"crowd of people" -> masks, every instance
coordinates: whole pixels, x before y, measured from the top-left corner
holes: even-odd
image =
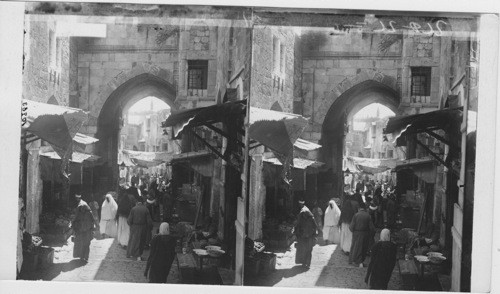
[[[83,262],[88,262],[91,240],[95,238],[116,238],[118,244],[126,251],[125,256],[142,262],[144,250],[151,248],[144,275],[149,277],[149,281],[153,283],[165,283],[175,254],[176,239],[170,235],[170,228],[169,223],[173,215],[173,198],[168,181],[158,177],[152,177],[149,182],[145,180],[140,180],[134,175],[128,186],[122,185],[119,192],[107,192],[101,205],[94,201],[89,204],[82,200],[80,195],[75,195],[78,204],[75,210],[75,216],[72,222],[72,228],[74,232],[74,243],[73,258],[80,258]],[[153,222],[161,223],[157,232],[153,232]]]
[[[294,231],[296,238],[296,257],[295,262],[309,268],[310,266],[313,247],[316,243],[318,234],[322,234],[325,244],[337,244],[347,257],[349,264],[362,268],[369,253],[371,257],[368,267],[365,281],[369,284],[371,289],[386,289],[396,262],[397,246],[390,241],[390,231],[396,229],[396,224],[398,208],[397,200],[394,189],[389,184],[358,182],[353,193],[350,185],[345,185],[343,197],[336,201],[332,198],[329,202],[324,212],[315,201],[312,211],[305,206],[305,201],[299,201],[300,209]],[[375,242],[376,231],[381,229],[379,241]]]

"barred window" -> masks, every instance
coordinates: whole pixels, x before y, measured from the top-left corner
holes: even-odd
[[[431,67],[411,67],[411,96],[430,96],[431,76]]]
[[[208,64],[208,60],[188,60],[188,89],[207,89]]]

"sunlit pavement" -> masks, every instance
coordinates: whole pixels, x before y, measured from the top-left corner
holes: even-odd
[[[89,259],[86,264],[78,259],[73,258],[73,242],[69,239],[66,245],[59,247],[54,247],[54,264],[47,268],[36,271],[26,276],[25,279],[35,280],[58,281],[71,282],[69,281],[82,282],[103,281],[141,283],[148,283],[144,273],[149,250],[145,250],[143,257],[144,261],[139,261],[126,257],[126,250],[121,247],[114,238],[107,238],[105,239],[93,239],[91,243]],[[177,266],[173,266],[168,278],[168,283],[175,283],[179,280]]]
[[[348,256],[344,254],[338,246],[332,244],[323,246],[317,245],[313,248],[311,265],[309,269],[303,267],[295,264],[295,248],[293,244],[288,252],[277,254],[276,271],[269,274],[261,275],[252,279],[247,279],[247,285],[262,286],[287,287],[329,287],[340,288],[363,289],[368,289],[368,285],[364,282],[369,258],[365,261],[365,267],[361,268],[348,264]],[[396,264],[390,283],[389,281],[388,290],[397,290],[401,288],[401,282]]]

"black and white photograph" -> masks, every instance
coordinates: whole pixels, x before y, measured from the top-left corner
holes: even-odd
[[[9,177],[18,189],[3,196],[17,199],[10,217],[15,219],[15,282],[67,282],[69,289],[79,282],[168,284],[164,291],[175,285],[209,285],[226,291],[231,286],[253,286],[252,291],[270,287],[451,292],[490,292],[493,255],[497,253],[493,232],[495,160],[495,113],[498,84],[498,14],[471,12],[421,11],[314,8],[218,5],[64,2],[25,2],[23,15],[22,60],[16,63],[22,73],[19,96],[2,98],[14,101],[21,118],[14,122],[18,135],[3,138],[17,144],[15,173]]]

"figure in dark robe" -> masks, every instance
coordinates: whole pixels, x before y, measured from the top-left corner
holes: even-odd
[[[377,211],[375,213],[376,223],[374,224],[377,228],[381,228],[383,225],[383,201],[381,185],[377,184],[374,194],[373,201],[376,207],[377,207]]]
[[[365,203],[362,197],[362,195],[360,191],[361,190],[356,190],[356,191],[352,196],[353,199],[357,202],[358,202],[358,205],[364,204]]]
[[[130,212],[127,223],[130,227],[130,236],[127,249],[127,257],[137,258],[138,261],[142,260],[141,256],[142,256],[146,243],[147,233],[148,229],[151,230],[153,225],[151,217],[149,211],[144,204],[143,201],[138,201],[136,205]]]
[[[87,262],[89,257],[90,245],[91,241],[93,238],[93,231],[96,225],[93,215],[89,206],[86,202],[81,199],[81,195],[74,195],[78,202],[78,206],[75,210],[75,217],[72,223],[72,227],[75,236],[74,239],[73,258],[79,258],[83,261]]]
[[[167,278],[176,255],[175,251],[176,239],[170,235],[169,224],[165,222],[160,225],[159,234],[154,236],[151,241],[151,251],[146,265],[145,276],[149,278],[150,283],[167,283]]]
[[[132,181],[132,186],[127,189],[127,193],[132,195],[134,197],[135,201],[139,201],[142,197],[141,196],[140,191],[134,183]]]
[[[362,204],[359,209],[359,210],[353,217],[349,228],[353,235],[349,258],[349,263],[352,264],[359,265],[359,267],[364,267],[363,263],[366,257],[366,253],[368,252],[370,241],[375,231],[375,228],[371,219],[370,215],[366,212],[364,204]]]
[[[312,255],[312,250],[316,242],[316,237],[318,233],[317,225],[313,215],[309,209],[305,205],[305,201],[299,201],[299,203],[301,210],[297,218],[297,223],[294,229],[294,233],[297,238],[295,264],[301,264],[307,268],[310,266]]]
[[[397,258],[397,246],[390,241],[390,231],[387,229],[382,229],[380,236],[380,241],[375,244],[371,249],[371,259],[364,282],[369,283],[370,289],[386,290],[394,268]]]
[[[395,195],[392,193],[388,195],[386,206],[387,214],[387,226],[389,229],[393,229],[396,227],[397,209],[397,205]]]

